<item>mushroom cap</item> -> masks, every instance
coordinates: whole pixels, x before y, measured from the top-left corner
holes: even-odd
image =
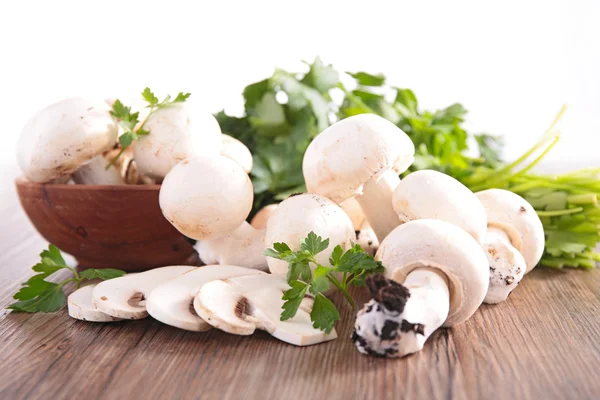
[[[300,307],[294,317],[285,321],[280,320],[283,303],[282,294],[290,288],[283,277],[265,274],[240,277],[222,280],[214,280],[202,286],[194,300],[194,308],[199,316],[214,327],[229,333],[240,335],[251,335],[257,329],[265,330],[275,337],[285,342],[299,346],[310,345],[337,338],[337,334],[333,330],[329,335],[313,327],[310,318],[310,313],[306,308],[307,304]]]
[[[490,189],[478,192],[477,191],[476,196],[482,204],[487,215],[488,225],[494,227],[504,230],[510,239],[511,244],[522,254],[527,265],[527,269],[526,273],[532,270],[540,260],[543,254],[545,242],[544,228],[540,219],[533,207],[522,197],[510,191],[501,189]]]
[[[256,229],[265,229],[267,225],[267,222],[279,204],[280,203],[270,204],[265,206],[258,211],[251,220],[250,225]]]
[[[114,317],[126,319],[141,319],[149,316],[144,305],[139,304],[145,300],[152,290],[163,283],[177,276],[196,268],[188,266],[168,266],[166,267],[158,268],[141,273],[131,274],[101,282],[93,289],[92,298],[93,304],[101,311]],[[137,304],[133,301],[137,299]]]
[[[321,265],[329,265],[329,257],[334,248],[339,244],[345,250],[351,247],[355,235],[351,220],[339,206],[325,197],[314,194],[301,194],[292,196],[280,203],[268,221],[264,240],[265,248],[271,248],[275,242],[284,242],[294,251],[300,250],[301,241],[305,239],[311,231],[324,239],[329,239],[329,248],[315,256]],[[288,263],[285,261],[267,257],[270,273],[285,276],[288,270]]]
[[[44,183],[52,181],[61,177],[70,175],[82,165],[112,147],[117,139],[118,127],[117,123],[110,115],[108,106],[102,101],[94,101],[82,98],[69,98],[51,105],[39,111],[27,122],[19,138],[17,148],[17,159],[24,176],[30,181]]]
[[[465,321],[475,312],[484,299],[487,292],[490,278],[487,258],[477,241],[464,230],[446,221],[423,219],[409,222],[399,226],[390,233],[381,244],[375,258],[382,262],[386,269],[385,276],[400,283],[404,282],[408,274],[415,269],[423,266],[437,269],[445,274],[448,280],[450,297],[450,310],[444,326],[451,326]]]
[[[231,159],[239,164],[246,173],[250,173],[252,169],[253,165],[253,159],[252,155],[250,151],[242,142],[237,139],[226,134],[221,134],[221,149],[220,153],[221,155]]]
[[[212,327],[196,314],[191,311],[191,307],[194,298],[202,286],[211,281],[249,275],[255,275],[264,274],[264,272],[232,265],[210,265],[191,270],[176,277],[156,287],[149,295],[146,302],[146,309],[149,315],[155,319],[165,324],[189,331],[206,331]]]
[[[361,114],[346,118],[330,126],[316,137],[307,148],[303,161],[303,170],[308,192],[320,194],[329,198],[336,203],[340,203],[346,199],[362,193],[363,185],[372,178],[376,178],[388,171],[392,170],[398,173],[404,172],[412,163],[414,159],[414,145],[408,136],[399,128],[391,122],[379,116],[372,114]]]
[[[218,156],[196,156],[183,161],[175,166],[166,176],[160,189],[159,202],[164,215],[182,234],[197,240],[207,240],[217,238],[233,231],[243,223],[251,210],[253,199],[253,187],[249,177],[237,163],[225,157]]]
[[[421,219],[435,219],[449,222],[463,229],[480,242],[485,238],[487,227],[487,222],[485,210],[471,190],[455,179],[438,171],[430,170],[421,170],[410,174],[400,181],[394,192],[392,199],[393,206],[401,221],[406,222]]]
[[[134,156],[139,172],[143,175],[156,179],[162,179],[179,162],[191,156],[215,156],[219,154],[221,146],[221,133],[219,124],[210,113],[195,110],[191,104],[187,103],[178,103],[156,111],[147,120],[143,128],[151,132],[150,134],[143,136],[133,144]]]
[[[108,322],[119,321],[120,319],[109,315],[100,311],[92,302],[92,297],[93,289],[97,285],[93,284],[82,287],[69,295],[68,300],[68,313],[73,318],[85,321],[94,322]]]

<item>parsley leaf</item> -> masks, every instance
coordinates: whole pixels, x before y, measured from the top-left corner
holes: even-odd
[[[274,243],[273,248],[264,250],[265,256],[285,261],[289,264],[287,278],[290,288],[284,293],[281,320],[286,320],[294,317],[307,291],[315,296],[313,308],[310,316],[314,327],[330,333],[339,318],[339,314],[334,304],[323,295],[332,285],[341,291],[350,304],[354,308],[354,301],[350,295],[348,290],[350,286],[359,286],[364,284],[365,277],[372,273],[384,271],[383,265],[372,257],[363,251],[360,245],[354,245],[346,251],[339,245],[334,248],[329,259],[331,267],[319,264],[316,255],[328,249],[330,241],[311,232],[299,244],[299,250],[293,251],[287,243]],[[311,271],[311,264],[314,265],[314,272]]]
[[[48,249],[43,251],[40,255],[41,261],[32,267],[33,271],[39,272],[21,285],[23,286],[13,297],[17,301],[9,305],[7,308],[19,312],[53,312],[58,310],[66,303],[66,298],[62,287],[69,282],[76,282],[78,289],[83,279],[93,279],[97,278],[105,280],[114,278],[124,275],[124,271],[113,269],[95,270],[97,269],[89,269],[79,273],[75,269],[68,266],[57,247],[50,244]],[[72,271],[75,276],[59,283],[49,282],[44,279],[63,269],[68,269]]]

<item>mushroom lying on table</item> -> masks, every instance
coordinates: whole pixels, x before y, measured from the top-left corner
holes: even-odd
[[[24,176],[32,182],[49,183],[69,176],[75,172],[74,180],[78,183],[111,184],[124,184],[117,170],[113,168],[106,169],[106,164],[103,160],[102,153],[110,149],[116,143],[118,130],[116,121],[110,115],[108,106],[103,101],[97,102],[82,98],[70,98],[51,105],[39,111],[27,123],[18,139],[17,159]]]
[[[352,224],[346,213],[336,204],[325,197],[314,194],[300,194],[292,196],[281,202],[268,220],[264,241],[264,248],[271,248],[276,241],[286,243],[293,252],[300,249],[301,242],[312,230],[316,235],[329,239],[329,248],[333,249],[339,244],[344,251],[350,248],[354,235]],[[286,276],[290,265],[285,261],[267,257],[270,273]],[[329,258],[330,252],[321,252],[315,257],[321,265],[329,266]]]
[[[251,210],[253,198],[253,188],[249,177],[238,164],[228,158],[217,156],[196,156],[185,160],[175,166],[167,175],[162,184],[159,197],[160,207],[166,219],[183,234],[198,241],[195,246],[204,264],[217,264],[236,265],[250,268],[265,269],[267,264],[262,239],[265,231],[253,229],[245,220]]]
[[[184,273],[194,269],[197,267],[183,266],[168,266],[150,270],[142,273],[130,274],[101,282],[92,290],[92,300],[94,305],[102,312],[111,316],[124,319],[142,319],[148,316],[144,302],[152,290],[163,283]]]
[[[324,196],[338,203],[355,196],[380,242],[392,230],[401,223],[391,205],[392,194],[399,181],[398,175],[408,169],[414,159],[414,145],[408,136],[392,122],[373,114],[360,114],[340,121],[330,126],[316,137],[307,148],[303,161],[303,171],[308,191]]]
[[[488,265],[486,257],[477,241],[465,231],[454,225],[444,221],[424,219],[405,223],[393,230],[382,242],[376,256],[386,268],[385,278],[369,279],[369,286],[373,299],[367,303],[358,314],[352,339],[361,353],[389,357],[401,357],[421,350],[428,337],[441,326],[449,327],[466,321],[479,307],[487,292],[489,281]]]
[[[161,322],[182,329],[192,331],[205,331],[212,327],[190,310],[194,298],[198,292],[206,283],[220,279],[228,279],[241,276],[265,274],[261,271],[229,265],[212,265],[194,269],[184,273],[154,288],[146,300],[146,309],[149,315]]]
[[[515,245],[520,246],[523,235],[527,237],[527,244],[523,249],[535,251],[533,265],[538,262],[543,250],[544,237],[542,224],[531,206],[523,199],[511,192],[494,190],[482,192],[481,196],[476,196],[465,186],[454,178],[436,171],[424,170],[412,173],[402,180],[394,192],[393,199],[394,208],[402,221],[431,218],[450,222],[460,227],[472,235],[482,246],[488,259],[490,275],[490,283],[489,292],[484,301],[488,303],[496,303],[506,300],[507,296],[514,290],[524,275],[527,268],[525,260]],[[520,212],[521,206],[526,212]],[[488,222],[488,216],[493,219]],[[513,238],[509,240],[508,235]]]
[[[200,317],[214,327],[229,333],[239,335],[252,335],[256,329],[265,330],[273,336],[285,342],[299,346],[311,345],[334,339],[338,336],[334,329],[329,335],[313,327],[310,317],[310,310],[312,306],[312,299],[306,298],[294,317],[285,321],[280,320],[283,303],[282,296],[285,291],[289,289],[284,277],[266,274],[260,275],[248,276],[212,281],[202,286],[194,300],[194,309]]]

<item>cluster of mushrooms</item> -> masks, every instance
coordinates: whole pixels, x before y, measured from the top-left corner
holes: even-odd
[[[300,346],[315,344],[338,337],[334,329],[329,335],[313,327],[310,318],[313,299],[307,295],[294,318],[281,322],[282,295],[289,287],[286,281],[287,262],[264,256],[264,250],[284,241],[294,251],[311,231],[330,241],[330,249],[338,245],[348,250],[356,241],[385,266],[385,276],[370,277],[368,284],[372,299],[358,313],[352,339],[362,353],[390,357],[403,356],[420,350],[429,336],[441,326],[449,327],[467,320],[481,304],[503,302],[524,276],[539,263],[544,247],[544,229],[535,211],[523,198],[509,191],[494,189],[474,193],[452,177],[432,170],[415,171],[400,181],[399,177],[414,161],[414,146],[408,136],[394,124],[378,116],[365,114],[349,117],[329,127],[314,139],[304,155],[303,170],[308,193],[294,195],[278,204],[268,205],[247,223],[253,200],[253,188],[248,173],[252,167],[252,156],[241,143],[222,134],[216,120],[208,113],[200,114],[187,102],[156,111],[144,125],[151,133],[133,143],[130,153],[121,164],[106,170],[106,156],[117,150],[118,124],[109,114],[108,105],[77,98],[66,100],[40,111],[26,126],[19,143],[19,161],[25,177],[33,181],[107,184],[161,182],[159,202],[164,216],[181,233],[197,241],[195,247],[206,267],[169,266],[114,279],[79,289],[68,297],[69,314],[76,319],[103,322],[151,316],[166,324],[190,331],[203,331],[213,327],[233,334],[250,335],[258,328],[283,341]],[[320,264],[329,265],[330,250],[318,254]]]

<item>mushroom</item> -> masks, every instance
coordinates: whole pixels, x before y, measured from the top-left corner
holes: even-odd
[[[73,181],[77,184],[100,185],[124,185],[125,181],[118,170],[113,166],[107,167],[108,162],[103,155],[98,155],[74,172],[72,176]]]
[[[369,287],[373,297],[358,314],[352,339],[361,353],[392,357],[404,356],[421,350],[428,337],[441,326],[449,327],[463,322],[469,318],[481,304],[488,290],[489,278],[487,259],[479,244],[470,234],[449,222],[424,219],[405,223],[393,230],[382,242],[376,256],[385,266],[385,277],[396,282],[390,282],[385,279],[370,280]]]
[[[268,221],[264,240],[266,248],[271,248],[275,242],[284,242],[294,251],[299,250],[301,242],[312,231],[319,236],[329,239],[329,250],[317,254],[316,258],[320,265],[329,265],[329,257],[333,248],[339,244],[345,250],[351,247],[354,236],[354,231],[350,219],[336,203],[324,197],[314,194],[301,194],[292,196],[280,203]],[[288,262],[268,257],[267,258],[270,273],[285,276],[288,271]]]
[[[379,241],[369,223],[358,202],[355,198],[349,198],[340,204],[341,207],[351,219],[355,231],[357,243],[359,244],[364,251],[371,255],[375,254],[379,246]]]
[[[334,329],[329,335],[313,327],[310,317],[310,310],[312,306],[312,299],[306,299],[293,318],[285,321],[280,320],[283,303],[282,294],[290,288],[283,277],[265,274],[210,281],[202,286],[194,300],[194,309],[200,317],[214,327],[229,333],[239,335],[252,335],[256,329],[264,330],[279,340],[298,346],[307,346],[335,339],[337,335]]]
[[[69,295],[68,300],[68,313],[73,318],[85,321],[96,322],[108,322],[119,321],[120,319],[101,312],[92,302],[92,294],[93,290],[96,285],[92,285],[84,286]]]
[[[137,168],[136,162],[133,158],[133,149],[129,147],[123,151],[123,152],[114,162],[114,167],[118,170],[121,177],[126,184],[134,185],[139,184],[155,184],[155,180],[140,174]],[[121,147],[117,147],[103,154],[106,161],[108,162],[114,160],[121,151]]]
[[[483,240],[486,234],[487,224],[485,209],[471,190],[455,179],[438,171],[430,170],[420,170],[410,174],[401,181],[394,191],[392,200],[393,207],[402,223],[419,219],[434,219],[446,221],[454,224],[465,230],[479,242]]]
[[[219,279],[227,279],[241,276],[265,274],[256,270],[230,265],[211,265],[194,269],[176,277],[164,283],[152,290],[146,301],[146,309],[149,315],[161,322],[171,326],[190,331],[204,331],[212,328],[192,310],[193,299],[201,287],[208,282]]]
[[[148,316],[148,314],[143,303],[153,289],[163,283],[177,276],[197,268],[188,266],[168,266],[134,274],[130,274],[117,278],[104,281],[100,283],[93,289],[92,296],[93,304],[102,312],[114,317],[125,319],[142,319]]]
[[[526,265],[526,273],[530,272],[537,264],[543,255],[545,239],[543,224],[532,206],[520,196],[507,190],[499,189],[489,189],[475,193],[477,197],[483,205],[487,216],[488,226],[488,231],[494,231],[500,234],[500,237],[512,245],[523,255]]]
[[[391,205],[392,194],[399,181],[398,174],[404,172],[414,161],[414,145],[408,136],[392,122],[373,114],[360,114],[340,121],[330,126],[315,138],[308,147],[303,160],[303,171],[308,191],[324,196],[339,204],[351,197],[355,196],[380,242],[400,223]]]
[[[262,242],[263,231],[252,228],[245,220],[251,210],[253,198],[253,188],[249,177],[238,164],[228,158],[218,155],[216,156],[196,156],[185,160],[175,166],[165,178],[162,184],[159,197],[160,206],[165,217],[177,229],[186,236],[197,240],[196,248],[203,262],[207,264],[226,264],[252,268],[266,268],[266,259],[263,253],[264,249]]]
[[[511,244],[510,240],[504,240],[503,233],[495,224],[489,224],[486,213],[486,209],[482,203],[468,188],[454,178],[439,172],[431,170],[421,170],[410,174],[402,180],[396,189],[393,196],[393,205],[401,221],[405,222],[418,219],[435,219],[442,220],[455,224],[469,233],[480,243],[488,259],[490,275],[490,281],[489,292],[484,301],[488,303],[497,303],[505,300],[509,294],[519,283],[525,272],[525,264],[523,258]],[[525,201],[518,196],[514,195],[521,200],[512,203],[516,212]],[[501,206],[492,204],[500,212]],[[542,251],[543,249],[543,230],[542,232]]]
[[[225,157],[229,158],[239,164],[246,173],[250,173],[252,169],[253,163],[253,159],[252,155],[250,151],[242,142],[235,138],[226,134],[221,134],[221,147],[220,154]]]
[[[270,204],[263,207],[256,213],[250,222],[250,225],[256,229],[265,229],[267,225],[267,222],[277,207],[279,203],[274,204]]]
[[[134,157],[139,171],[142,175],[159,180],[163,179],[170,170],[179,162],[191,156],[218,156],[221,146],[221,132],[218,122],[210,113],[193,110],[190,102],[177,103],[156,111],[149,116],[144,125],[144,129],[150,131],[148,135],[143,136],[133,144]]]
[[[34,182],[47,183],[70,175],[82,166],[112,147],[116,142],[118,129],[116,121],[111,117],[108,107],[104,102],[97,102],[81,98],[70,98],[51,105],[39,111],[26,124],[18,140],[17,157],[20,168],[27,179]],[[108,174],[112,183],[113,175]]]

